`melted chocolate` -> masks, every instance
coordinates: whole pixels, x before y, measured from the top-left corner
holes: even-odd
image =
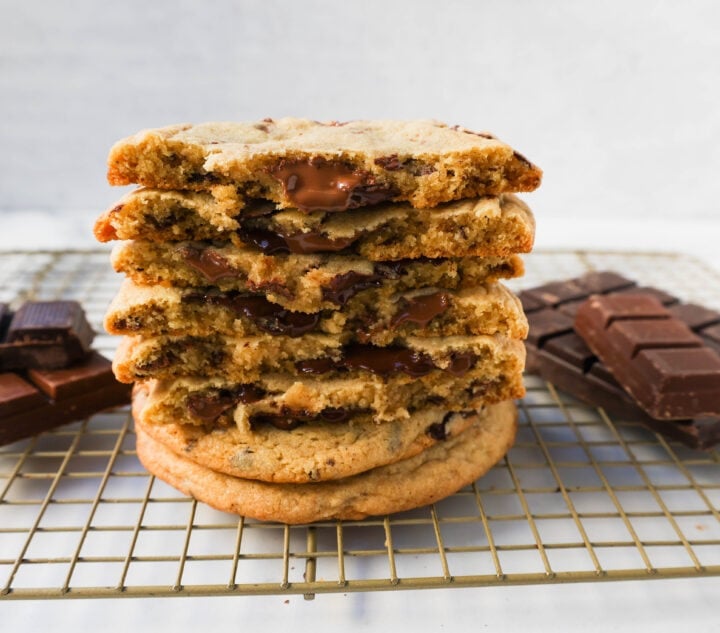
[[[331,279],[328,285],[322,289],[323,299],[341,306],[345,305],[350,299],[359,292],[365,289],[379,286],[384,276],[378,273],[366,274],[351,271],[346,273],[338,275]]]
[[[380,157],[375,159],[374,162],[377,165],[382,167],[388,171],[397,171],[401,169],[403,165],[399,159],[397,154],[392,154],[392,155]]]
[[[183,299],[190,302],[205,303],[213,305],[221,305],[231,310],[239,316],[244,316],[253,322],[259,329],[272,334],[279,334],[297,337],[307,332],[315,329],[320,319],[320,313],[312,313],[292,312],[277,305],[260,296],[250,295],[245,295],[235,292],[222,292],[211,290],[205,292],[192,292],[184,295]]]
[[[450,365],[444,370],[447,372],[459,377],[464,375],[471,369],[475,362],[476,358],[472,352],[457,352],[452,355]]]
[[[254,245],[266,255],[281,253],[310,254],[321,252],[337,252],[343,250],[351,245],[358,239],[359,235],[345,238],[332,239],[317,231],[301,232],[293,234],[286,234],[265,229],[243,229],[239,233],[242,240]]]
[[[448,436],[447,429],[447,424],[453,415],[453,412],[446,413],[441,422],[433,423],[427,427],[426,432],[431,438],[440,441],[446,440]]]
[[[281,430],[291,430],[309,422],[320,422],[341,423],[346,421],[352,416],[360,412],[359,410],[340,408],[325,408],[318,413],[314,413],[303,410],[299,411],[294,411],[287,407],[283,407],[279,413],[262,413],[251,416],[250,421],[251,427],[255,427],[261,424],[269,424]]]
[[[342,364],[338,364],[332,358],[321,358],[317,359],[310,359],[296,362],[296,368],[299,372],[304,374],[319,375],[330,372],[334,369],[342,369]]]
[[[260,199],[249,199],[242,210],[241,214],[242,218],[255,218],[269,215],[275,212],[276,208],[275,204],[269,201]]]
[[[425,354],[399,347],[378,347],[362,345],[352,345],[345,349],[343,361],[343,367],[352,370],[360,369],[369,371],[375,374],[386,376],[393,373],[401,372],[417,378],[428,374],[436,368],[431,358]]]
[[[214,421],[224,412],[236,404],[236,400],[232,394],[227,393],[225,394],[193,394],[187,398],[187,408],[192,416],[207,421]]]
[[[190,395],[187,399],[187,408],[193,416],[208,422],[213,422],[224,412],[238,403],[249,404],[263,398],[265,394],[264,390],[251,384],[239,385],[231,390],[223,389]]]
[[[270,171],[271,175],[281,182],[287,201],[302,210],[343,211],[347,209],[377,203],[391,198],[397,193],[389,187],[375,184],[368,172],[355,169],[339,162],[328,161],[321,158],[316,158],[309,161],[283,161]]]
[[[391,327],[395,328],[402,324],[407,322],[416,324],[424,328],[431,320],[447,311],[450,306],[451,301],[450,294],[439,291],[431,294],[418,296],[410,299],[404,299],[403,304],[394,316],[391,322]]]
[[[223,278],[232,277],[236,277],[237,273],[230,265],[228,261],[220,254],[208,248],[188,244],[184,244],[177,248],[177,253],[181,255],[188,265],[203,275],[208,281],[213,282]]]
[[[426,354],[398,346],[378,347],[371,345],[353,344],[344,348],[342,357],[337,360],[327,357],[296,362],[296,369],[301,373],[315,375],[319,375],[334,371],[363,370],[379,375],[386,376],[396,373],[404,373],[413,377],[420,377],[440,368],[435,365],[431,357]],[[476,357],[472,352],[458,352],[452,355],[450,365],[443,370],[458,377],[465,374],[472,368]]]

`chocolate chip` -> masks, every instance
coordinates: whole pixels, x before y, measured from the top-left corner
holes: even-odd
[[[376,158],[374,161],[375,164],[382,167],[388,171],[395,171],[400,170],[403,166],[399,159],[397,154],[391,154],[393,155]]]
[[[220,178],[216,174],[210,173],[200,173],[196,172],[188,175],[187,178],[187,182],[190,184],[216,184],[220,182]]]

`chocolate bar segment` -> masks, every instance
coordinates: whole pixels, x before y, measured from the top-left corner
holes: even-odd
[[[622,293],[641,289],[632,281],[612,272],[594,272],[569,281],[586,289],[587,295],[580,299],[554,300],[554,305],[544,302],[550,297],[542,286],[519,293],[530,327],[530,334],[526,343],[527,354],[526,371],[536,374],[589,405],[603,408],[614,417],[639,422],[657,433],[696,449],[708,449],[720,442],[720,421],[716,418],[703,418],[667,421],[652,418],[636,404],[632,397],[619,385],[610,372],[563,317],[574,317],[578,307],[592,294]],[[712,329],[720,326],[720,313],[698,305],[682,303],[664,291],[652,288],[641,288],[643,293],[657,298],[668,307],[669,311],[685,323],[710,348]],[[555,295],[565,297],[570,293],[560,292]],[[553,312],[559,313],[555,322]]]
[[[112,372],[111,362],[95,351],[85,360],[65,369],[29,371],[27,378],[15,373],[0,373],[0,445],[7,444],[88,416],[97,412],[130,403],[131,386],[117,382]]]
[[[4,420],[13,415],[33,409],[40,405],[44,404],[45,401],[38,389],[16,374],[12,373],[4,373],[0,375],[0,420]]]
[[[25,302],[8,321],[9,311],[5,305],[0,313],[0,317],[7,326],[2,328],[2,337],[0,341],[0,371],[33,368],[57,369],[66,366],[87,356],[95,334],[88,322],[80,304],[74,301],[50,301],[46,302]]]
[[[579,308],[574,327],[617,379],[651,417],[662,419],[682,419],[703,416],[720,415],[720,355],[703,345],[702,341],[682,322],[665,309],[659,301],[646,295],[631,293],[612,296],[593,296]]]

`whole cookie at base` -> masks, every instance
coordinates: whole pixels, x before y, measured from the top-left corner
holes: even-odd
[[[296,524],[335,519],[355,520],[370,516],[399,512],[433,503],[456,492],[484,474],[502,458],[514,442],[517,421],[515,403],[508,401],[489,408],[487,416],[453,439],[439,443],[413,457],[350,477],[332,481],[303,484],[275,484],[229,476],[199,465],[174,452],[139,429],[137,435],[137,453],[141,462],[150,473],[186,494],[219,510],[263,520]]]
[[[261,424],[250,433],[243,433],[237,426],[205,427],[183,424],[181,419],[173,423],[157,423],[145,408],[147,394],[145,385],[137,385],[133,398],[133,412],[136,428],[192,462],[232,476],[276,483],[304,483],[339,479],[411,457],[439,442],[448,441],[485,417],[486,411],[449,412],[437,406],[413,413],[409,417],[379,424],[372,419],[333,421],[312,422],[290,430],[278,429],[269,424]]]

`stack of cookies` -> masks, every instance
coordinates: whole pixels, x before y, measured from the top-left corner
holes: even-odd
[[[118,240],[111,262],[126,278],[105,319],[108,332],[124,335],[113,366],[118,380],[135,383],[133,407],[140,459],[149,471],[183,491],[219,509],[256,518],[296,523],[390,513],[434,502],[475,480],[505,454],[515,438],[515,398],[521,397],[527,323],[519,300],[497,280],[522,274],[521,253],[531,250],[535,224],[530,210],[512,192],[533,190],[540,184],[541,170],[495,137],[432,121],[323,123],[294,119],[184,125],[144,131],[114,145],[109,158],[109,182],[141,185],[98,219],[94,232],[100,241]]]

